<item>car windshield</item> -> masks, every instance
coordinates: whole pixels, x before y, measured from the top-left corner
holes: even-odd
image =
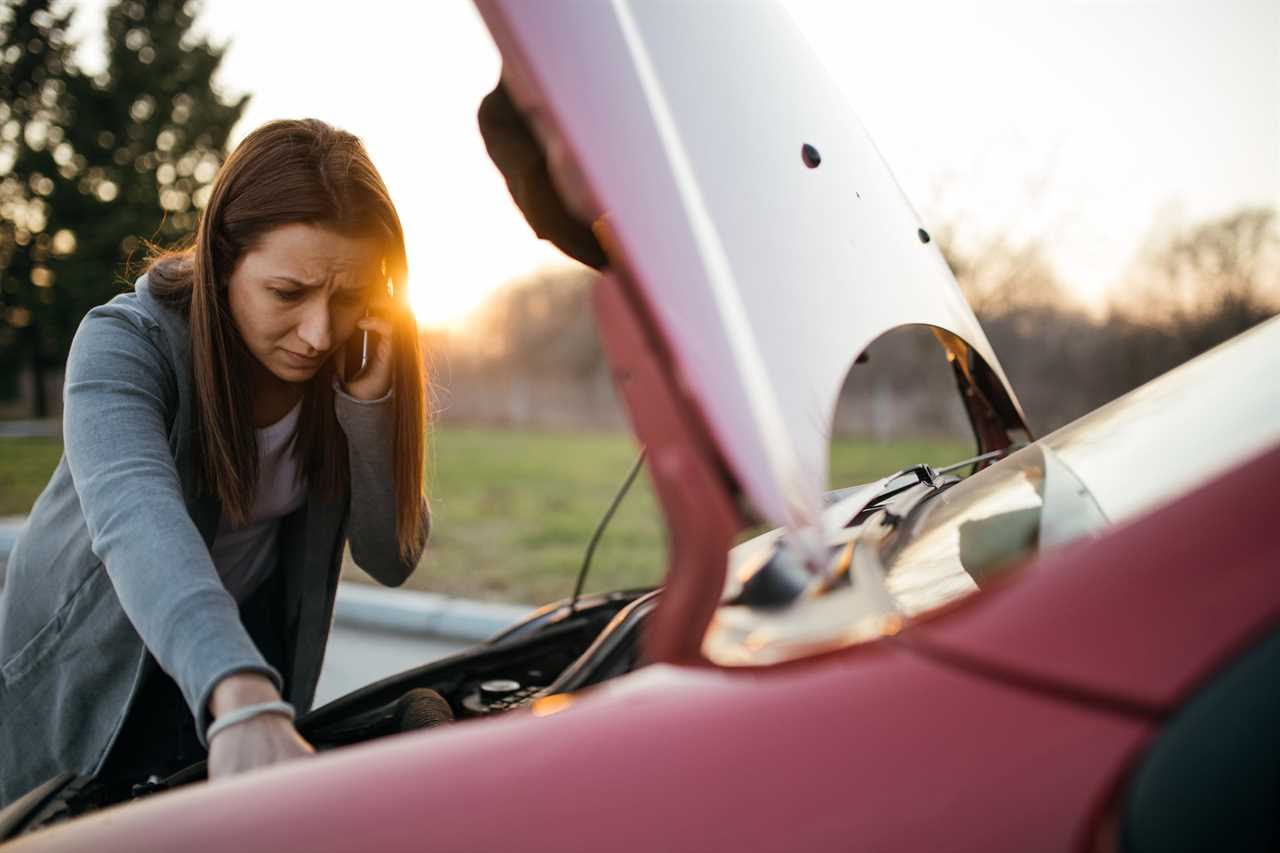
[[[886,588],[903,614],[914,615],[981,588],[989,579],[1023,563],[1043,548],[1060,545],[1095,532],[1108,522],[1087,489],[1051,449],[1038,444],[1020,450],[1004,460],[924,500],[907,516],[896,535],[885,540],[883,558]]]

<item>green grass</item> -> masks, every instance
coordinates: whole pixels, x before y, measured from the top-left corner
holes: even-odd
[[[632,439],[624,434],[527,432],[444,426],[433,433],[429,479],[434,529],[425,559],[407,586],[445,594],[539,604],[570,593],[587,540],[638,451]],[[641,475],[614,517],[595,555],[588,591],[658,584],[665,569],[665,543],[660,514],[645,474]],[[972,446],[955,441],[876,443],[838,440],[832,447],[832,486],[868,481],[916,461],[943,464],[970,454]],[[58,461],[60,444],[51,439],[0,439],[0,514],[26,513]],[[346,576],[362,580],[360,570],[348,565]]]
[[[444,427],[435,432],[429,481],[433,510],[433,531],[426,558],[406,585],[418,589],[486,599],[541,603],[570,594],[588,538],[639,450],[631,438],[621,434],[573,434]],[[660,584],[665,568],[665,538],[659,510],[645,472],[641,474],[612,520],[594,556],[587,591],[598,591]],[[832,449],[832,486],[868,481],[918,461],[942,464],[969,456],[972,446],[961,442],[901,442],[889,444],[837,440]]]
[[[60,459],[62,448],[60,439],[52,438],[0,438],[0,516],[26,514],[45,485]]]

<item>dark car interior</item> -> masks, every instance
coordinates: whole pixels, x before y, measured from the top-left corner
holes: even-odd
[[[1136,769],[1124,795],[1119,826],[1120,849],[1128,853],[1222,850],[1243,851],[1272,851],[1280,849],[1280,726],[1280,631],[1275,630],[1216,676],[1166,724]]]

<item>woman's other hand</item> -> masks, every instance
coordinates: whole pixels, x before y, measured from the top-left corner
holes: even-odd
[[[358,322],[356,330],[371,333],[370,346],[365,365],[356,375],[342,384],[346,393],[357,399],[368,401],[381,399],[390,391],[392,383],[393,336],[394,328],[390,321],[371,312]]]
[[[208,776],[212,782],[254,769],[312,754],[315,749],[299,735],[290,719],[282,714],[264,713],[221,730],[209,743]],[[249,705],[280,700],[280,695],[273,683],[264,676],[251,673],[241,673],[225,677],[215,688],[209,705],[215,720],[218,716]]]
[[[267,713],[257,716],[219,732],[209,745],[208,776],[212,782],[254,769],[312,754],[315,750],[298,733],[289,719],[283,715]]]

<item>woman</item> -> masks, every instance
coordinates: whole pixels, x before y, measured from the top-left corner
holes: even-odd
[[[273,122],[252,133],[230,156],[216,179],[191,248],[155,258],[132,292],[88,312],[75,337],[65,370],[64,457],[32,511],[11,557],[0,603],[0,804],[66,769],[124,786],[208,756],[211,779],[311,752],[292,722],[312,702],[330,622],[343,547],[349,538],[353,559],[383,584],[401,584],[419,560],[430,522],[422,487],[426,424],[417,330],[407,305],[405,251],[399,218],[380,177],[358,139],[315,120]]]

